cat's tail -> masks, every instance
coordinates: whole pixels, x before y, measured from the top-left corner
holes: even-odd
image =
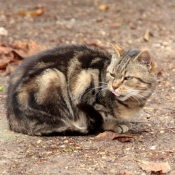
[[[95,110],[93,106],[85,103],[81,103],[77,104],[77,107],[86,114],[89,120],[88,127],[89,132],[87,133],[94,133],[100,130],[101,128],[102,130],[103,119],[101,115],[98,111]]]

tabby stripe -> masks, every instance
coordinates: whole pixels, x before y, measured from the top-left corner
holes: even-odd
[[[144,81],[140,78],[136,77],[133,78],[135,78],[142,82],[143,83],[150,85],[152,84]]]
[[[122,73],[124,69],[125,70],[131,59],[127,59],[126,61],[125,59],[125,64],[123,66],[121,70]]]
[[[122,73],[125,68],[126,68],[129,63],[131,59],[131,58],[125,55],[124,58],[121,59],[118,64],[120,65],[117,66],[117,70]]]

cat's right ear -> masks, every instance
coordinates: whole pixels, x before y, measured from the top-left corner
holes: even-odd
[[[114,48],[117,53],[118,58],[119,58],[123,55],[124,51],[123,49],[116,45],[114,45],[110,43],[110,45]]]
[[[156,71],[157,66],[155,62],[152,60],[150,55],[148,51],[144,51],[142,52],[136,57],[137,61],[138,59],[140,63],[148,67],[150,71],[151,70]]]

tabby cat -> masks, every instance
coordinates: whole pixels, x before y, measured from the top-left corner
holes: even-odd
[[[131,126],[129,122],[133,117],[138,115],[145,103],[152,93],[156,85],[156,64],[152,59],[147,51],[131,50],[125,51],[113,44],[116,53],[110,54],[105,51],[86,46],[64,46],[49,50],[35,55],[25,60],[14,73],[10,78],[8,91],[7,104],[7,117],[10,129],[14,131],[30,135],[48,135],[54,133],[61,133],[65,134],[70,133],[88,134],[103,130],[108,130],[120,133],[124,133],[128,131]]]

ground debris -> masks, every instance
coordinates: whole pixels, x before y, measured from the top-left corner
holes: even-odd
[[[144,37],[143,37],[146,42],[148,42],[149,41],[151,36],[153,36],[153,35],[148,28],[145,32]]]
[[[20,42],[15,42],[11,44],[1,44],[0,47],[0,72],[2,76],[8,75],[12,73],[14,70],[14,68],[15,66],[20,64],[22,60],[23,60],[27,57],[40,51],[45,49],[46,47],[43,45],[37,44],[37,43],[33,41],[29,41],[25,42],[19,41]]]
[[[30,16],[35,17],[43,15],[46,10],[46,8],[37,8],[35,9],[30,11],[22,10],[18,11],[17,14],[23,16]]]
[[[8,35],[8,31],[3,27],[0,27],[0,36],[7,36]]]
[[[134,160],[140,163],[139,166],[144,170],[147,172],[157,172],[164,173],[168,173],[171,169],[170,164],[169,166],[168,162],[156,162],[150,161],[138,160]]]
[[[123,142],[121,143],[132,141],[130,140],[134,137],[133,136],[126,134],[120,134],[109,131],[105,131],[105,132],[98,134],[95,138],[96,141],[111,141],[116,139],[121,142]]]
[[[98,10],[103,11],[105,11],[109,9],[111,7],[107,4],[103,4],[99,6],[98,9]]]

